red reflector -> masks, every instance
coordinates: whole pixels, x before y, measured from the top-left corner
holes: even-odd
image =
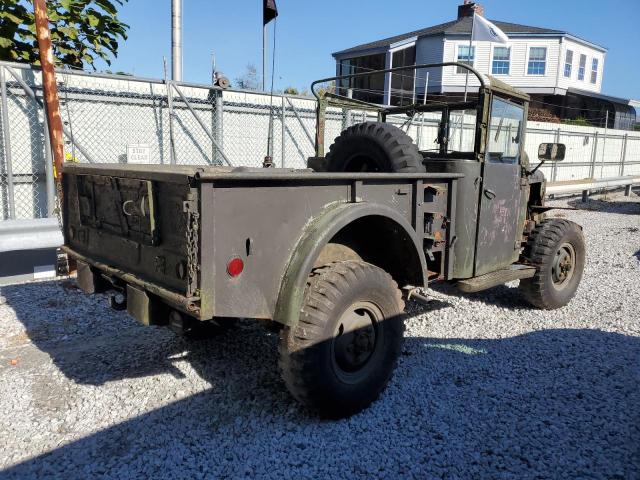
[[[239,276],[242,272],[244,267],[244,263],[240,257],[234,257],[228,262],[227,267],[227,272],[231,277],[235,277]]]

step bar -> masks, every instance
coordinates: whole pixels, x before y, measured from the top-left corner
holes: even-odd
[[[466,293],[475,293],[513,280],[533,277],[537,268],[530,266],[517,264],[512,265],[508,268],[460,281],[456,285],[459,290]]]

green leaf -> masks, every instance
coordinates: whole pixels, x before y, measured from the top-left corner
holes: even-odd
[[[13,40],[9,38],[4,38],[0,37],[0,47],[6,48],[10,47],[13,43]]]
[[[95,0],[96,5],[100,7],[106,12],[111,15],[114,16],[117,14],[117,10],[113,4],[108,0]]]
[[[22,24],[23,22],[22,18],[21,18],[14,14],[8,11],[3,11],[5,12],[0,12],[0,17],[9,19],[9,20],[18,25]]]
[[[92,27],[96,27],[100,23],[100,19],[94,14],[88,14],[87,17],[89,23]]]

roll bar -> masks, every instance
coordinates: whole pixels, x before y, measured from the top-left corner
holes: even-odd
[[[355,78],[364,76],[396,72],[396,71],[413,70],[437,67],[454,66],[464,68],[473,74],[480,81],[481,88],[485,88],[485,82],[481,74],[474,68],[464,63],[456,62],[442,62],[444,63],[424,64],[420,64],[407,66],[395,67],[381,70],[377,70],[346,75],[337,76],[320,79],[311,83],[311,91],[317,100],[321,100],[314,88],[315,86],[321,83],[332,81]]]

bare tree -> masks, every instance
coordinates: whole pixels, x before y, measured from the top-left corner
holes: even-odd
[[[235,79],[236,86],[241,89],[252,90],[258,90],[259,88],[258,74],[255,65],[251,63],[248,63],[245,70],[244,74],[239,77]]]

